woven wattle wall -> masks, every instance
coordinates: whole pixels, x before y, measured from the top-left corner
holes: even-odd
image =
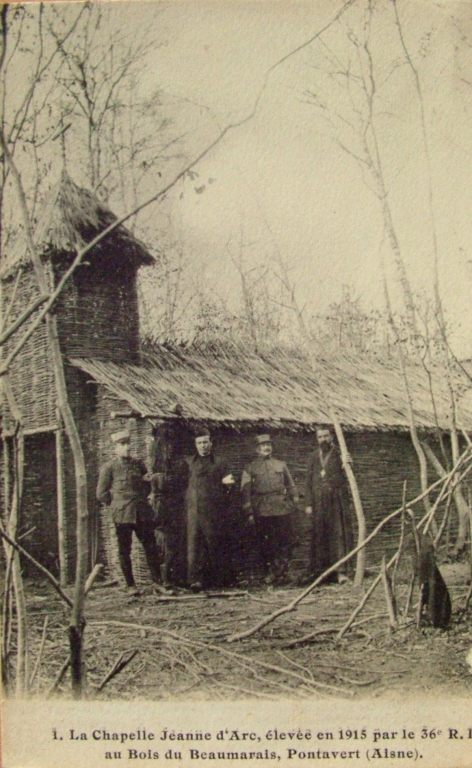
[[[58,550],[57,505],[55,451],[55,433],[44,433],[25,437],[25,455],[23,499],[19,520],[18,534],[23,547],[51,571],[55,575],[59,574]],[[24,559],[21,566],[29,576],[37,576],[37,570]]]
[[[371,532],[379,522],[402,504],[403,484],[407,480],[407,501],[420,494],[418,460],[408,432],[364,432],[345,434],[347,445],[353,461],[353,466],[359,489],[367,524],[367,533]],[[274,456],[286,461],[300,493],[305,494],[306,470],[310,454],[316,443],[315,435],[300,432],[272,431]],[[224,430],[214,431],[214,441],[216,452],[227,460],[239,480],[242,467],[254,457],[254,431],[231,434]],[[297,573],[305,572],[309,561],[310,519],[303,513],[306,499],[302,499],[294,519],[298,543],[293,553],[292,570]],[[367,565],[379,564],[383,554],[391,555],[397,550],[400,534],[400,517],[388,525],[367,547]],[[245,555],[241,569],[250,572],[257,568],[257,558],[250,550],[251,538],[243,527]],[[357,538],[357,526],[354,508],[351,502],[351,518],[356,542]],[[418,521],[425,512],[423,504],[419,504],[414,508]],[[452,539],[457,528],[456,516],[453,509],[451,533]],[[428,483],[433,483],[438,477],[429,469]],[[440,455],[438,446],[430,441],[436,455]],[[438,517],[439,521],[445,505],[441,505]],[[436,498],[433,492],[430,500]]]
[[[54,376],[47,344],[46,327],[43,322],[34,332],[12,364],[10,370],[10,383],[23,419],[24,429],[34,429],[49,427],[56,422],[56,405]],[[8,324],[13,323],[38,296],[37,280],[31,267],[25,267],[18,285],[15,290],[16,277],[15,275],[4,281],[2,285],[4,307],[8,307],[16,289],[15,299],[9,317]],[[3,349],[6,358],[23,334],[34,321],[40,309],[37,309],[17,333],[10,338]],[[2,412],[4,417],[3,430],[10,430],[14,427],[8,407],[5,407]],[[46,274],[51,281],[50,265],[45,263]]]
[[[139,320],[136,281],[136,267],[102,255],[90,264],[79,268],[57,302],[58,331],[63,354],[68,357],[88,357],[100,360],[111,360],[117,363],[123,362],[132,363],[139,363]],[[64,262],[54,266],[56,283],[66,268]]]
[[[346,439],[352,458],[367,521],[368,533],[388,514],[402,504],[403,481],[407,479],[407,499],[420,494],[417,459],[408,433],[347,433]],[[236,432],[226,429],[213,430],[215,454],[224,459],[237,478],[237,487],[225,516],[224,524],[227,529],[224,558],[240,581],[250,581],[260,573],[261,566],[251,527],[247,526],[241,509],[239,491],[241,473],[244,465],[253,459],[255,430]],[[300,493],[304,493],[306,470],[309,457],[315,443],[314,435],[300,432],[272,431],[275,456],[286,461]],[[111,457],[109,438],[110,432],[126,425],[131,429],[133,453],[147,460],[145,437],[150,434],[150,427],[146,421],[120,420],[109,421],[110,410],[124,411],[129,410],[125,403],[99,397],[100,429],[100,462]],[[294,519],[298,542],[293,554],[291,569],[294,575],[301,575],[307,570],[309,559],[310,521],[303,512],[306,500],[302,499]],[[367,561],[369,565],[379,564],[383,553],[392,554],[398,546],[400,520],[390,524],[367,548]],[[120,577],[117,565],[116,545],[113,528],[106,522],[102,526],[108,560],[115,577]],[[148,581],[147,569],[139,542],[134,542],[133,557],[137,577],[142,583]],[[192,431],[188,429],[184,438],[186,453],[190,456],[192,449]],[[356,534],[355,514],[351,508],[353,527]],[[418,505],[418,517],[423,513],[423,507]],[[431,472],[430,483],[436,479]]]
[[[408,434],[393,433],[374,433],[346,434],[346,439],[351,456],[367,522],[368,533],[389,513],[402,504],[403,480],[408,482],[408,499],[420,493],[417,458]],[[274,456],[286,461],[300,493],[304,494],[308,461],[316,442],[314,435],[302,433],[278,432],[272,431]],[[233,436],[220,431],[214,434],[216,450],[227,458],[230,465],[236,472],[238,480],[243,466],[254,457],[254,432],[246,432]],[[293,554],[292,569],[297,572],[302,572],[308,567],[310,530],[310,521],[304,513],[305,500],[303,498],[294,517],[296,534],[299,542]],[[399,522],[388,526],[367,548],[367,559],[370,564],[379,562],[384,552],[391,553],[397,548],[399,532]],[[353,507],[351,517],[355,534],[357,526]],[[246,562],[256,560],[247,553]],[[437,478],[431,477],[431,482]]]

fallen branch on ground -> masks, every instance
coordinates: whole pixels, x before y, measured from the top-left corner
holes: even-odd
[[[263,668],[295,679],[315,689],[322,689],[331,692],[346,695],[354,695],[353,692],[331,685],[308,679],[301,675],[292,671],[255,659],[248,659],[240,654],[228,651],[215,645],[200,642],[195,640],[191,640],[183,636],[169,630],[163,630],[151,625],[142,625],[134,623],[121,622],[116,620],[94,620],[89,622],[89,626],[101,626],[105,625],[121,627],[128,629],[143,630],[166,636],[185,644],[203,649],[217,652],[236,661],[244,666],[256,665]]]
[[[356,617],[361,611],[369,598],[382,578],[382,571],[374,580],[366,593],[338,635],[337,640],[341,639],[347,631]],[[445,483],[431,510],[414,526],[414,531],[418,530],[427,520],[430,520],[444,495],[446,484],[450,483],[454,478],[455,469],[446,477],[444,477]],[[393,565],[397,566],[398,561],[402,553],[403,541],[403,535],[402,533],[398,551],[391,559],[386,566],[386,572]],[[408,615],[409,607],[412,595],[414,584],[414,578],[411,583],[404,615]],[[463,478],[464,472],[459,480],[455,479],[456,483],[461,482]],[[403,503],[401,510],[403,516],[405,510],[405,506]],[[391,624],[393,630],[395,626]]]
[[[242,632],[233,634],[227,638],[227,642],[232,642],[250,637],[276,619],[281,616],[294,610],[298,604],[320,584],[325,578],[351,559],[374,538],[384,527],[389,522],[402,513],[403,505],[390,514],[380,522],[372,532],[357,546],[350,552],[327,569],[310,585],[297,597],[287,605],[282,607],[263,619],[251,628]],[[472,450],[468,447],[454,467],[445,477],[439,479],[428,488],[409,503],[410,507],[422,500],[433,490],[439,486],[443,486],[452,481],[458,469]],[[426,518],[431,518],[431,513],[427,514]]]
[[[347,630],[341,630],[337,627],[332,627],[323,629],[316,630],[304,636],[283,644],[282,648],[290,648],[308,641],[319,635],[330,633],[338,632]],[[365,618],[355,623],[350,623],[349,627],[356,627],[364,624],[368,622],[382,618],[386,618],[389,615],[386,613],[382,613],[380,614],[376,614]]]
[[[250,595],[247,591],[237,591],[227,592],[220,591],[216,592],[208,592],[196,594],[180,595],[170,595],[154,596],[154,602],[182,602],[213,599],[228,599],[238,597],[245,597]]]
[[[47,692],[47,697],[53,693],[57,689],[61,683],[69,667],[70,663],[70,657],[68,656],[58,673],[54,682]]]
[[[123,652],[119,657],[111,669],[105,676],[101,683],[97,687],[97,692],[102,691],[105,686],[125,668],[126,668],[139,652],[137,648],[130,652]]]
[[[346,623],[339,632],[336,639],[339,641],[352,625],[356,617],[362,610],[382,578],[381,572],[376,577],[356,608],[354,610]],[[397,557],[396,553],[392,558],[387,565],[387,569],[394,563]]]

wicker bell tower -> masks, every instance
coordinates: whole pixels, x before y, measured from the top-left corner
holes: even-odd
[[[121,225],[93,249],[68,281],[54,308],[61,350],[63,355],[68,396],[79,431],[89,472],[89,506],[93,508],[97,466],[97,436],[96,391],[82,371],[68,363],[71,358],[89,359],[139,364],[140,354],[137,273],[140,266],[153,264],[154,260],[144,246]],[[60,575],[64,583],[72,573],[74,564],[75,508],[74,473],[71,453],[58,416],[54,380],[45,327],[41,325],[34,333],[13,363],[10,372],[11,386],[21,413],[25,437],[25,472],[19,534],[27,533],[22,543],[43,563]],[[117,219],[115,215],[88,190],[78,187],[65,172],[48,196],[38,219],[35,236],[48,277],[50,288],[54,288],[72,262],[78,250]],[[1,274],[3,312],[8,309],[7,328],[26,309],[39,294],[34,273],[23,243],[7,254]],[[4,403],[2,425],[4,509],[8,508],[11,485],[14,419]],[[20,337],[21,330],[14,334],[4,352],[5,357]]]

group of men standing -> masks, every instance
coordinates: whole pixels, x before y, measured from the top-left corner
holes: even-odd
[[[117,536],[120,565],[130,594],[137,594],[131,563],[131,543],[133,530],[143,546],[152,579],[158,592],[165,592],[177,583],[196,591],[210,587],[226,585],[231,574],[228,522],[231,513],[239,504],[236,481],[223,460],[214,455],[210,433],[204,429],[195,432],[195,453],[191,458],[179,456],[172,438],[162,441],[161,450],[154,452],[151,472],[141,460],[131,457],[129,430],[120,430],[111,436],[116,456],[101,468],[97,490],[97,499],[110,509]],[[274,458],[271,437],[264,433],[255,438],[256,459],[243,469],[240,489],[242,508],[248,526],[252,528],[263,565],[265,583],[270,586],[287,583],[290,558],[294,542],[293,520],[300,498],[288,467],[284,461]],[[313,580],[351,549],[351,534],[347,485],[339,452],[329,429],[319,427],[316,432],[317,445],[310,458],[306,474],[305,511],[311,522],[310,566],[305,580]],[[342,581],[347,577],[343,572],[334,572],[329,580]],[[163,555],[156,542],[155,528],[161,531]]]

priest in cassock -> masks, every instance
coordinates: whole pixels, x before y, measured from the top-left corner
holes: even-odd
[[[185,497],[187,516],[187,566],[189,587],[197,593],[205,587],[218,586],[227,579],[228,575],[225,571],[232,566],[226,551],[225,531],[228,511],[231,507],[231,495],[235,485],[234,477],[223,461],[214,456],[210,433],[205,428],[195,431],[195,454],[187,461],[187,485]]]
[[[307,472],[306,495],[306,513],[312,520],[311,562],[310,563],[310,581],[315,579],[352,549],[352,532],[350,519],[348,485],[338,448],[335,444],[331,430],[320,426],[316,431],[318,445],[311,456]],[[339,570],[334,572],[327,577],[326,582],[342,583],[347,580],[346,566],[340,566]]]

